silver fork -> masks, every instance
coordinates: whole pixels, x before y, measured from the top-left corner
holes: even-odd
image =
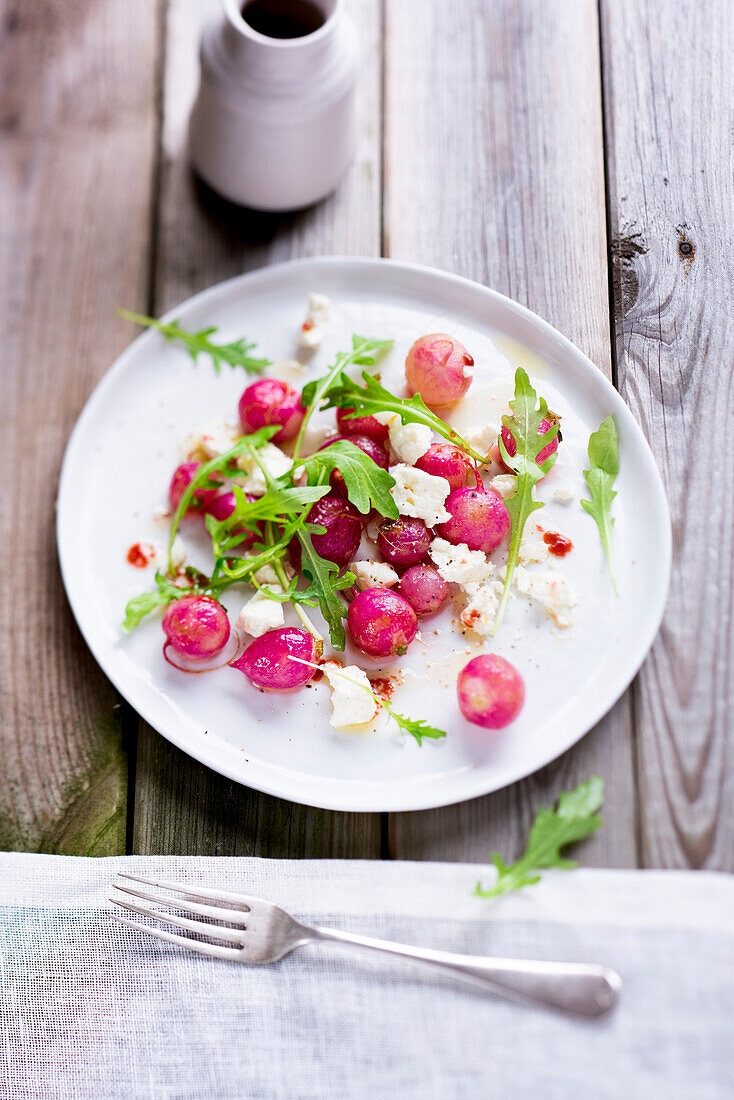
[[[461,981],[506,998],[587,1017],[600,1016],[612,1008],[622,987],[618,973],[604,966],[471,956],[415,947],[321,927],[308,927],[271,902],[247,895],[119,873],[109,900],[121,908],[187,931],[187,936],[113,914],[114,918],[129,927],[209,957],[250,964],[267,964],[279,960],[296,948],[311,943],[334,943],[359,949],[378,950],[426,964]],[[180,898],[166,893],[154,893],[140,886],[184,895]],[[139,904],[131,898],[151,903],[164,909]],[[194,938],[192,934],[220,942],[213,943]]]

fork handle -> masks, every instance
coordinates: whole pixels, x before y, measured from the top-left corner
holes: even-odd
[[[586,1017],[600,1016],[613,1007],[621,987],[621,979],[611,968],[595,965],[489,958],[425,949],[321,927],[312,929],[314,940],[338,943],[361,949],[376,950],[406,958],[431,966],[461,981],[515,1001],[534,1004]]]

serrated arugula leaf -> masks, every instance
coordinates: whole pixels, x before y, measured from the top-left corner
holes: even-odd
[[[584,477],[590,490],[591,500],[580,500],[581,506],[595,520],[608,565],[614,591],[618,595],[612,560],[612,531],[614,519],[611,515],[612,503],[617,494],[613,487],[619,468],[619,449],[617,427],[611,414],[603,421],[598,429],[590,435],[588,446],[589,468],[584,470]]]
[[[267,443],[278,430],[277,426],[269,425],[236,441],[229,450],[201,465],[183,494],[177,508],[172,516],[168,543],[169,571],[173,571],[171,563],[171,549],[181,521],[187,510],[196,492],[205,487],[216,486],[217,482],[211,479],[211,475],[217,472],[228,474],[232,472],[229,468],[241,454],[249,454],[257,458],[257,451]]]
[[[173,600],[180,598],[194,590],[188,587],[182,588],[175,585],[158,571],[155,576],[156,590],[131,598],[127,603],[122,627],[123,633],[128,633],[138,626],[143,619],[156,608],[168,606]]]
[[[547,868],[571,869],[578,864],[562,856],[561,849],[589,835],[601,826],[603,819],[597,814],[604,800],[604,782],[599,776],[592,776],[572,791],[561,793],[556,809],[541,809],[537,814],[530,832],[525,852],[515,863],[507,866],[496,852],[491,858],[499,873],[495,885],[485,890],[478,882],[474,892],[475,896],[489,898],[537,883],[541,877],[538,871]]]
[[[266,543],[257,543],[254,547],[255,553],[244,557],[237,557],[229,553],[217,558],[211,579],[205,590],[206,594],[212,595],[216,598],[227,588],[236,583],[253,583],[254,575],[267,565],[275,567],[280,564],[292,540],[305,524],[305,512],[283,524],[279,529],[279,537]]]
[[[205,516],[205,524],[212,539],[214,554],[218,557],[233,549],[242,542],[242,528],[255,532],[259,523],[266,521],[282,521],[284,516],[300,515],[303,511],[329,492],[329,486],[290,486],[268,489],[264,495],[253,501],[248,500],[244,491],[235,484],[232,488],[235,498],[235,509],[227,519],[218,522],[212,515]]]
[[[306,592],[317,597],[321,612],[329,627],[331,643],[338,650],[344,650],[346,642],[343,620],[347,613],[347,606],[337,593],[340,588],[346,586],[337,584],[339,569],[336,564],[320,556],[314,548],[310,531],[300,528],[297,533],[301,548],[301,571],[310,583]]]
[[[373,459],[352,443],[345,440],[340,440],[306,458],[303,463],[309,475],[328,475],[337,468],[344,479],[349,500],[353,503],[360,513],[367,515],[372,507],[376,508],[382,516],[392,519],[397,519],[398,510],[389,492],[395,481],[388,471],[378,466]]]
[[[351,571],[347,571],[343,574],[332,578],[331,583],[331,588],[335,592],[351,588],[356,584],[356,577]],[[298,591],[297,598],[304,602],[309,602],[313,605],[319,604],[319,588],[317,584],[310,582],[307,588]]]
[[[354,408],[353,417],[371,415],[381,412],[396,412],[403,424],[414,423],[426,425],[472,457],[476,462],[484,463],[488,457],[474,450],[458,433],[426,406],[419,394],[409,398],[397,398],[366,370],[362,375],[364,386],[346,376],[342,376],[328,392],[326,407]]]
[[[352,351],[339,353],[334,364],[322,378],[314,380],[303,387],[301,400],[306,412],[298,434],[294,448],[294,462],[298,459],[306,430],[313,412],[319,408],[331,389],[341,378],[346,367],[352,364],[373,366],[378,358],[391,349],[393,345],[393,340],[379,340],[352,335]]]
[[[511,519],[511,537],[503,592],[491,634],[496,634],[502,619],[507,602],[514,572],[518,559],[525,524],[532,513],[544,505],[533,497],[534,485],[550,470],[556,459],[556,453],[549,455],[540,466],[537,461],[538,455],[558,435],[559,427],[556,422],[544,433],[538,434],[542,420],[547,419],[548,409],[545,400],[536,394],[524,369],[518,368],[515,375],[515,395],[510,404],[512,415],[502,416],[502,423],[511,432],[516,444],[516,454],[510,457],[500,434],[499,445],[503,460],[517,475],[517,486],[514,495],[504,500]]]
[[[125,310],[118,310],[118,315],[122,318],[142,326],[155,329],[163,335],[168,342],[178,341],[185,347],[195,364],[200,354],[209,354],[216,372],[220,371],[223,363],[233,368],[239,367],[250,373],[259,373],[271,364],[271,360],[253,358],[248,354],[257,344],[246,342],[245,338],[222,344],[214,343],[210,338],[219,330],[214,326],[193,332],[182,329],[177,319],[169,323],[164,323],[154,318]]]
[[[412,735],[420,746],[424,738],[431,739],[440,739],[446,737],[445,731],[431,726],[422,719],[414,720],[400,714],[394,710],[387,701],[377,697],[383,706],[397,724],[401,730]]]

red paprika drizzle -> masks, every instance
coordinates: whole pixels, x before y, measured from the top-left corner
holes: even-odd
[[[550,553],[558,557],[563,557],[573,549],[573,544],[571,540],[557,532],[549,531],[545,531],[543,535],[543,541],[548,545]]]
[[[129,549],[126,556],[128,563],[136,568],[146,568],[151,562],[155,556],[155,548],[149,543],[139,542],[132,545]]]

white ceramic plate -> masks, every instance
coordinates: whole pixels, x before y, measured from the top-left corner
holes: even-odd
[[[472,282],[434,270],[381,260],[319,259],[280,264],[223,283],[197,295],[172,313],[186,329],[218,325],[221,340],[247,334],[269,358],[291,357],[309,291],[319,290],[332,298],[333,320],[309,373],[319,375],[338,350],[348,347],[352,332],[397,340],[382,377],[398,376],[407,347],[421,333],[447,330],[462,340],[477,360],[479,372],[471,391],[478,396],[462,423],[496,421],[510,389],[514,365],[523,364],[553,410],[563,415],[563,456],[541,487],[543,526],[571,536],[575,550],[552,567],[564,573],[579,598],[572,627],[562,632],[523,598],[513,599],[492,650],[508,657],[526,678],[527,700],[519,720],[500,734],[484,733],[461,719],[455,696],[456,673],[474,650],[453,628],[450,611],[426,623],[404,662],[410,670],[392,700],[397,709],[447,729],[446,740],[419,745],[384,722],[370,735],[337,733],[328,725],[329,691],[324,682],[286,697],[261,694],[232,668],[194,677],[174,670],[162,660],[160,622],[150,621],[126,638],[119,627],[127,598],[152,584],[151,571],[136,570],[126,563],[126,548],[141,539],[163,540],[165,533],[152,514],[163,501],[172,470],[181,459],[182,438],[214,416],[236,419],[236,402],[248,379],[238,370],[216,375],[207,359],[194,366],[184,351],[151,332],[140,336],[114,364],[89,399],[70,439],[63,467],[58,500],[58,543],[64,582],[77,621],[95,657],[115,686],[148,722],[180,748],[222,774],[264,792],[320,807],[358,811],[392,811],[437,807],[494,791],[537,770],[575,743],[616,701],[641,665],[661,622],[669,579],[671,548],[670,522],[662,484],[646,441],[618,393],[580,351],[537,316],[506,298]],[[578,505],[587,436],[611,411],[619,427],[621,462],[615,505],[614,549],[620,599],[612,591],[595,526]],[[559,484],[573,488],[575,501],[564,505],[552,501]],[[186,528],[195,563],[200,554],[194,520]],[[236,612],[243,594],[225,602]]]

